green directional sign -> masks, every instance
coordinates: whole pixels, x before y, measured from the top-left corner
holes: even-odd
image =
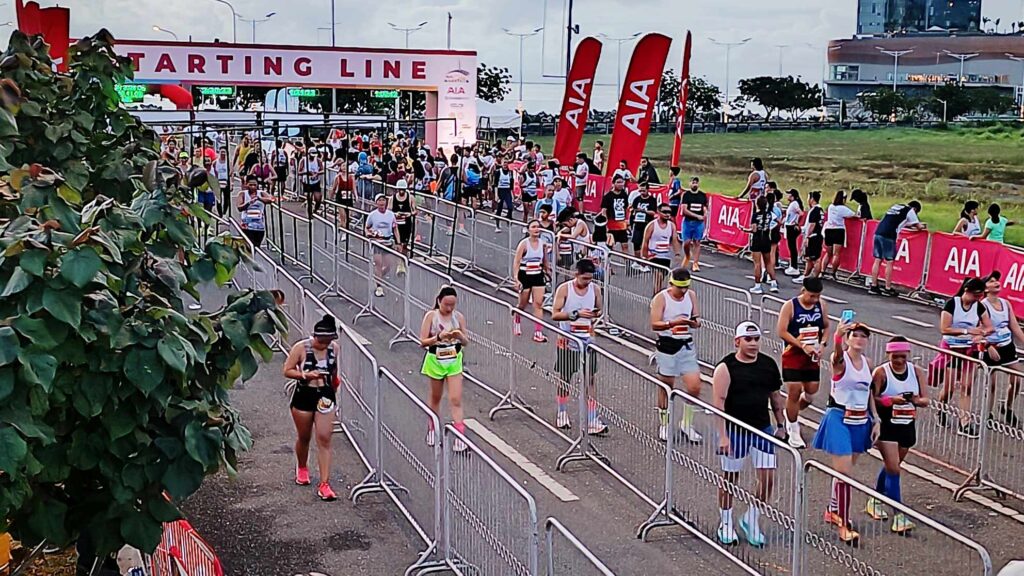
[[[371,97],[377,99],[389,99],[394,100],[399,98],[399,90],[371,90]]]
[[[231,86],[203,86],[198,88],[199,92],[204,96],[234,96],[235,92],[235,88]]]
[[[119,96],[122,103],[130,103],[142,101],[144,96],[147,92],[147,85],[143,84],[115,84],[115,89]]]
[[[292,97],[305,98],[313,98],[319,96],[319,90],[312,88],[289,88],[287,94]]]

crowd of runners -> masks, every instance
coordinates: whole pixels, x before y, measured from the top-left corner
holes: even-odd
[[[392,134],[332,131],[327,139],[276,141],[269,153],[244,137],[229,160],[225,143],[204,139],[194,157],[167,144],[164,154],[172,162],[179,153],[183,176],[191,180],[197,158],[221,184],[222,199],[197,196],[208,207],[229,214],[230,179],[220,180],[228,161],[244,182],[235,201],[243,228],[257,246],[263,239],[265,205],[280,197],[289,170],[294,168],[311,212],[320,212],[328,166],[339,171],[328,196],[338,204],[338,226],[348,229],[354,200],[375,193],[363,182],[375,180],[389,184],[394,193],[373,195],[374,206],[358,232],[377,243],[410,255],[419,197],[430,195],[508,217],[508,234],[523,233],[511,261],[518,309],[543,320],[547,290],[551,288],[550,315],[564,335],[550,343],[542,325],[534,320],[532,341],[556,347],[559,384],[552,421],[559,428],[571,428],[569,383],[587,354],[604,314],[601,282],[611,274],[651,275],[649,335],[655,344],[651,357],[658,380],[699,399],[705,386],[697,356],[703,326],[699,290],[690,274],[698,273],[709,200],[695,175],[684,188],[677,166],[670,169],[667,197],[657,198],[649,190],[659,176],[647,158],[633,173],[628,165],[616,166],[598,212],[587,217],[581,212],[587,175],[605,170],[603,142],[566,169],[546,157],[540,145],[510,137],[504,142],[460,148],[449,154],[421,147],[414,130]],[[747,462],[756,470],[755,497],[764,502],[771,498],[776,457],[772,436],[798,450],[807,448],[798,419],[821,389],[822,363],[831,377],[826,410],[810,446],[825,453],[832,468],[849,476],[863,453],[876,446],[883,458],[875,487],[880,494],[901,502],[900,466],[917,441],[917,412],[934,406],[928,387],[940,387],[941,420],[963,436],[977,439],[978,431],[971,418],[972,368],[962,357],[974,357],[990,366],[1014,366],[1024,335],[1007,301],[1000,297],[1000,272],[967,280],[940,312],[940,346],[951,353],[937,356],[929,372],[911,363],[912,344],[902,336],[887,338],[884,358],[868,357],[868,343],[878,336],[849,309],[834,323],[822,295],[826,280],[835,280],[845,243],[845,219],[872,217],[867,194],[857,189],[848,196],[840,190],[826,209],[820,192],[782,192],[756,157],[741,197],[754,203],[749,233],[755,283],[750,293],[780,292],[775,268],[792,277],[800,292],[783,303],[774,328],[747,321],[732,327],[735,349],[712,368],[710,402],[733,420],[715,418],[716,448],[725,479],[735,483]],[[335,499],[330,483],[330,435],[338,376],[337,326],[326,316],[310,337],[293,345],[283,372],[295,385],[290,407],[297,431],[295,483],[311,484],[307,466],[310,437],[317,434],[320,499]],[[425,349],[421,373],[429,382],[428,406],[438,413],[445,388],[456,429],[464,433],[462,398],[463,358],[474,322],[459,311],[457,290],[445,285],[422,321],[418,343]],[[894,294],[890,280],[899,232],[924,228],[919,201],[888,208],[874,233],[871,292]],[[735,524],[731,490],[721,489],[718,540],[727,546],[739,542],[737,526],[751,546],[765,546],[758,505],[751,505]],[[674,433],[685,444],[705,443],[694,405],[685,404],[678,422],[669,422],[668,396],[662,390],[653,401],[658,414],[657,437],[664,442]],[[860,539],[851,522],[851,487],[836,479],[823,518],[846,544]],[[1009,223],[994,204],[984,227],[977,222],[978,203],[967,202],[956,233],[999,240]],[[915,527],[902,513],[892,515],[872,497],[863,512],[901,535]],[[588,383],[587,432],[595,436],[610,433],[601,418],[593,366]],[[1005,396],[989,406],[1007,426],[1021,427],[1013,408],[1020,381],[1014,377]],[[762,352],[762,338],[779,338],[785,346],[778,359]],[[390,265],[383,250],[374,252],[375,274],[382,279]],[[628,269],[617,271],[607,265],[612,252],[630,256]],[[572,271],[572,279],[550,287],[554,267]],[[791,256],[786,266],[779,265],[779,244],[785,239]],[[521,316],[515,313],[510,328],[522,338]],[[427,429],[425,442],[434,446],[439,431]],[[754,435],[732,419],[763,433]]]

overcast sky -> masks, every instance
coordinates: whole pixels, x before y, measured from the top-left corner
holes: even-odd
[[[689,28],[695,36],[691,72],[721,86],[725,85],[725,49],[708,40],[731,41],[752,37],[751,42],[732,51],[730,82],[734,88],[738,78],[778,73],[779,45],[790,45],[783,49],[783,73],[819,83],[823,73],[823,49],[829,39],[851,36],[855,32],[856,0],[576,0],[574,19],[584,35],[629,36],[637,32],[659,32],[675,38],[667,65],[679,71],[684,33]],[[480,62],[508,67],[514,76],[513,92],[505,101],[514,108],[518,93],[519,65],[519,39],[504,35],[503,27],[520,33],[544,26],[544,32],[524,41],[524,99],[527,110],[556,110],[561,102],[562,84],[541,75],[564,73],[564,0],[336,0],[338,46],[404,47],[405,35],[390,28],[387,23],[410,27],[427,20],[428,25],[410,36],[410,48],[445,48],[447,12],[453,15],[453,49],[477,50]],[[106,26],[118,39],[170,39],[169,35],[152,30],[158,24],[186,40],[190,34],[195,41],[232,40],[231,13],[227,6],[210,0],[65,0],[64,5],[71,5],[71,34],[79,37]],[[330,26],[331,0],[231,0],[243,18],[261,18],[270,12],[277,12],[269,21],[256,25],[257,42],[330,45],[330,32],[317,28]],[[616,43],[606,39],[598,74],[594,108],[612,109],[616,101]],[[1024,0],[983,0],[985,17],[1024,20]],[[238,22],[238,42],[251,42],[253,30],[248,22]],[[627,66],[634,42],[622,44],[622,69]],[[3,7],[14,21],[13,0]],[[40,0],[43,7],[60,3],[52,0]]]

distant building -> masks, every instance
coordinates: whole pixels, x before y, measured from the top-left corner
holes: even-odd
[[[925,34],[890,37],[874,37],[831,40],[828,51],[829,74],[826,83],[829,98],[855,99],[859,93],[893,85],[894,57],[881,51],[913,50],[899,57],[896,79],[897,89],[920,93],[928,92],[936,86],[961,81],[968,87],[990,86],[1013,95],[1024,83],[1024,64],[1008,58],[1007,53],[1024,57],[1024,35],[970,35],[962,36]],[[961,70],[961,61],[949,54],[978,54],[964,61],[962,78],[958,78]]]
[[[981,0],[858,0],[857,35],[888,35],[911,34],[940,30],[971,31],[978,31],[981,24]]]

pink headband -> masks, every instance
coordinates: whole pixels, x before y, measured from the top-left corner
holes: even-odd
[[[890,342],[886,344],[886,353],[907,352],[909,353],[911,350],[911,346],[909,342]]]

